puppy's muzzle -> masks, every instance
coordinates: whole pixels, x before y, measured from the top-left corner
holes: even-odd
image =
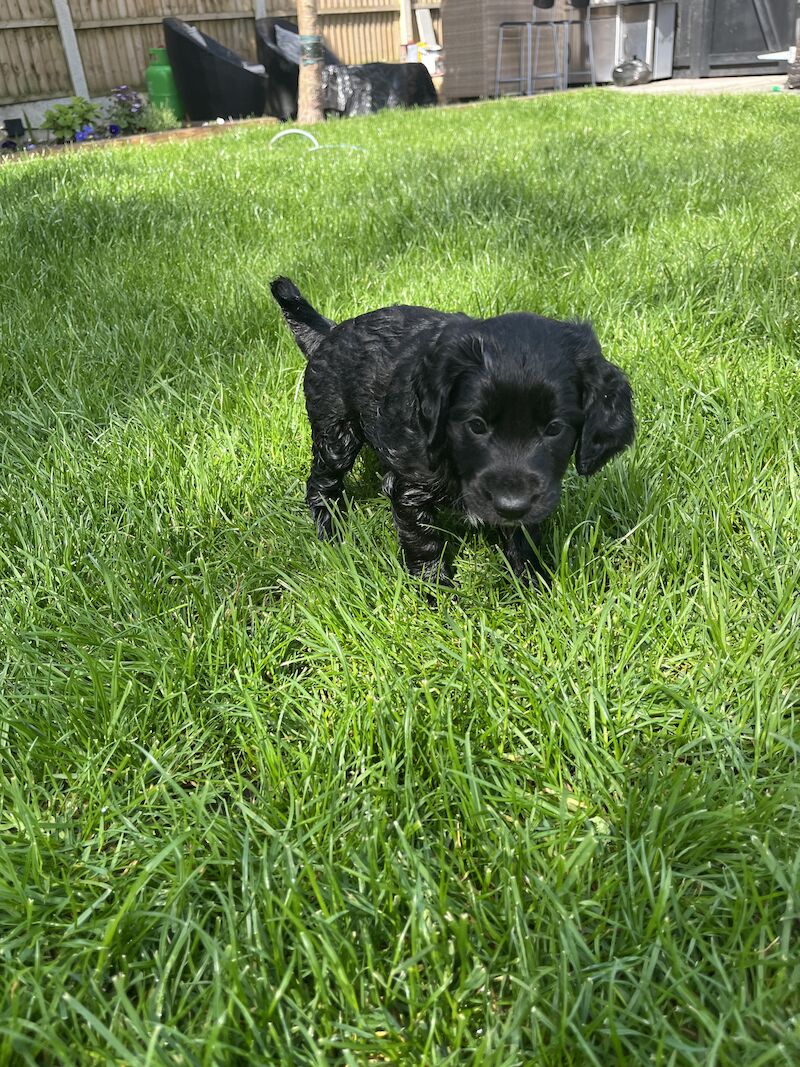
[[[494,509],[501,518],[508,521],[519,521],[530,511],[535,499],[526,494],[501,493],[493,497],[492,502]]]
[[[501,525],[526,524],[535,523],[550,514],[557,504],[560,495],[558,486],[547,483],[535,475],[531,475],[523,480],[505,481],[484,480],[479,489],[477,510],[481,513],[482,520]]]

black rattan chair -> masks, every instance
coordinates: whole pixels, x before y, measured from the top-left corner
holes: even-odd
[[[256,39],[258,59],[265,69],[268,84],[265,107],[266,113],[283,121],[296,119],[298,103],[298,86],[300,46],[296,24],[284,18],[268,17],[256,20]],[[323,45],[323,63],[327,65],[340,65],[338,57]]]
[[[194,121],[209,121],[219,118],[239,118],[264,115],[268,83],[262,65],[249,64],[245,59],[202,32],[176,18],[165,18],[163,22],[165,44],[177,88],[189,118]]]

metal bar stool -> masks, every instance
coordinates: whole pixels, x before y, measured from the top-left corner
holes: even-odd
[[[533,19],[532,27],[535,38],[535,46],[531,73],[529,80],[532,92],[536,91],[536,81],[542,79],[552,79],[554,90],[566,84],[567,70],[566,65],[567,59],[559,46],[558,36],[561,24],[558,20],[537,20],[536,6],[542,6],[534,0]],[[540,44],[542,34],[550,32],[553,60],[553,70],[539,71]],[[547,6],[553,6],[551,0]]]
[[[518,84],[522,93],[522,86],[525,85],[525,91],[529,96],[531,92],[531,47],[533,23],[529,21],[506,21],[499,24],[495,79],[495,97],[500,97],[500,85],[511,84]],[[503,61],[503,51],[508,37],[512,38],[508,43],[519,42],[519,76],[514,78],[501,78]],[[527,63],[523,69],[523,58]]]
[[[536,91],[538,80],[552,80],[554,89],[566,89],[569,81],[570,34],[572,26],[585,25],[588,54],[588,67],[572,72],[580,76],[588,75],[592,86],[596,86],[592,27],[589,0],[567,0],[574,10],[586,10],[586,18],[561,18],[553,19],[539,18],[537,10],[547,10],[553,8],[555,0],[533,0],[531,21],[504,21],[499,26],[495,78],[495,96],[499,97],[501,85],[514,84],[519,85],[519,91],[530,95]],[[502,78],[504,47],[513,41],[519,45],[519,76],[512,78]],[[553,69],[539,70],[540,46],[543,33],[550,35]]]
[[[569,81],[570,31],[573,26],[585,25],[588,56],[588,67],[572,71],[576,75],[583,76],[588,75],[592,86],[596,85],[592,26],[589,0],[568,0],[569,6],[577,11],[586,10],[585,21],[578,18],[562,18],[537,21],[537,9],[546,10],[554,7],[554,0],[533,0],[534,26],[544,27],[548,26],[552,27],[553,37],[553,47],[558,56],[555,61],[556,75],[560,82],[559,88],[566,89]],[[536,46],[531,81],[534,88],[538,77],[554,77],[553,72],[537,73],[538,61],[538,46],[539,38],[537,34]],[[556,39],[556,33],[561,35],[560,45]]]

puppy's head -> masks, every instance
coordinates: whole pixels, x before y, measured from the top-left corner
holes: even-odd
[[[579,323],[562,323],[527,314],[513,314],[483,321],[465,320],[451,325],[425,359],[417,383],[418,410],[434,467],[445,463],[460,495],[460,502],[470,521],[495,525],[533,525],[545,519],[558,505],[563,477],[573,450],[578,473],[590,476],[633,441],[634,425],[629,383],[621,370],[604,359],[591,325]]]

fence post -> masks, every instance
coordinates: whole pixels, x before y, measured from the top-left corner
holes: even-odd
[[[54,11],[58,24],[59,32],[66,59],[74,93],[79,96],[88,97],[89,92],[81,57],[75,32],[68,0],[53,0]]]
[[[416,39],[413,27],[412,0],[400,0],[399,5],[399,34],[400,58],[405,60],[406,45]]]

